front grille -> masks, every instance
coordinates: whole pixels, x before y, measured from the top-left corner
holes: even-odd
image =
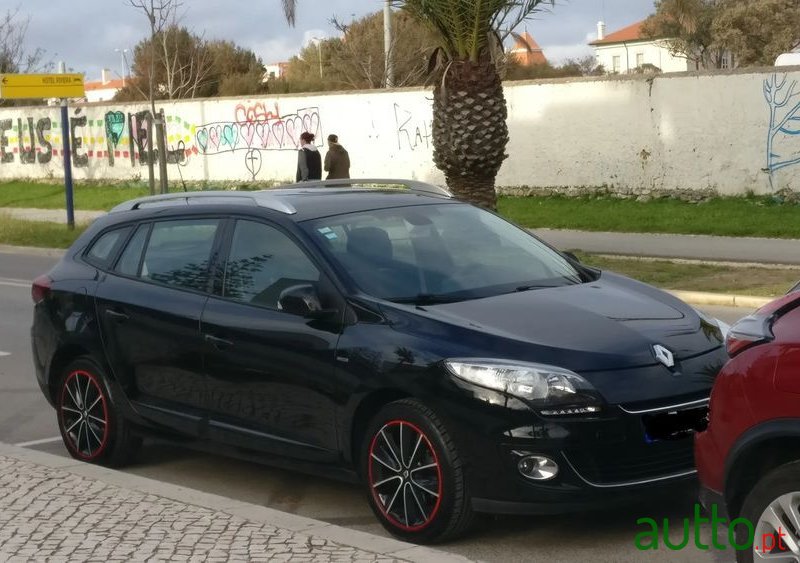
[[[634,445],[629,443],[605,448],[586,448],[563,451],[564,455],[580,477],[592,484],[605,485],[620,484],[661,478],[694,470],[693,440],[691,436],[680,440],[646,443],[643,437],[641,444]]]

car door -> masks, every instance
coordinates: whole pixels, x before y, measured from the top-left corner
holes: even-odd
[[[335,353],[344,307],[320,270],[296,240],[275,225],[248,219],[231,220],[227,256],[221,267],[219,294],[210,297],[202,314],[201,331],[206,340],[205,365],[209,380],[209,435],[215,439],[242,447],[308,460],[334,460],[339,458],[335,420],[333,373]],[[323,303],[342,312],[325,319],[313,320],[281,310],[278,300],[285,288],[310,284],[321,294]]]
[[[112,272],[104,276],[96,291],[96,305],[105,350],[112,369],[138,412],[145,417],[194,436],[201,431],[206,390],[202,359],[204,342],[199,333],[200,316],[210,290],[210,262],[221,220],[217,218],[190,218],[160,221],[139,225],[121,254]]]

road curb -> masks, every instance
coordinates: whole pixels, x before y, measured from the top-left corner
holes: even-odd
[[[110,485],[144,494],[158,496],[182,503],[225,513],[253,522],[287,530],[330,541],[348,547],[416,563],[464,563],[470,559],[443,551],[326,523],[322,521],[287,513],[270,508],[130,474],[103,467],[80,462],[72,459],[6,444],[0,442],[0,455],[99,481]]]
[[[757,309],[773,301],[776,298],[768,298],[727,294],[708,293],[700,292],[673,290],[665,290],[669,293],[687,303],[693,305],[721,306],[747,308]]]

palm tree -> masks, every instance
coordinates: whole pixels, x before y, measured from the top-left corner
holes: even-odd
[[[431,60],[438,63],[432,66],[434,85],[433,132],[434,162],[445,175],[448,187],[460,198],[490,209],[496,209],[495,179],[506,156],[505,150],[509,140],[507,122],[507,107],[498,68],[503,56],[502,42],[524,21],[547,5],[554,6],[554,0],[390,0],[392,5],[405,10],[420,22],[434,31],[440,42],[440,48]],[[283,0],[284,9],[290,24],[294,21],[297,0]]]

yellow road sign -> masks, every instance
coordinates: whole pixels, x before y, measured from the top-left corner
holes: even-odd
[[[84,81],[82,74],[0,74],[0,99],[30,99],[53,98],[79,98],[85,96]]]

